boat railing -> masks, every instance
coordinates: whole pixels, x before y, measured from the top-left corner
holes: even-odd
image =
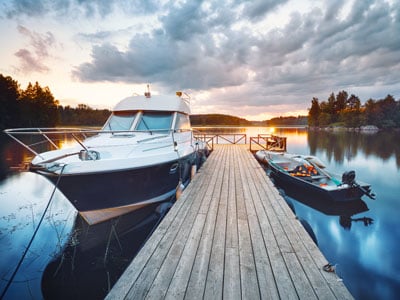
[[[260,148],[264,150],[280,152],[285,152],[287,148],[287,139],[288,138],[275,135],[267,134],[259,134],[255,137],[250,137],[250,151],[256,151],[260,150]]]
[[[59,149],[65,144],[74,143],[80,145],[81,149],[87,151],[89,150],[85,144],[85,140],[91,137],[102,134],[111,134],[117,137],[131,137],[138,133],[147,133],[151,135],[158,134],[163,134],[162,137],[172,135],[171,145],[175,145],[174,130],[140,130],[142,131],[134,130],[110,130],[87,128],[18,128],[14,129],[9,129],[3,130],[6,134],[34,155],[43,158],[40,154],[42,152]],[[160,136],[150,137],[150,140],[154,140]],[[138,142],[149,141],[147,138]]]

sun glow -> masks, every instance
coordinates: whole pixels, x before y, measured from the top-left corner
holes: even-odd
[[[270,127],[269,129],[269,133],[272,134],[274,133],[276,129],[274,128],[276,127]]]

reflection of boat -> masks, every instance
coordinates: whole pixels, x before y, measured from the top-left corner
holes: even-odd
[[[283,194],[312,208],[321,212],[326,215],[335,216],[351,216],[360,213],[368,211],[369,209],[366,203],[361,199],[357,199],[349,201],[335,201],[328,197],[321,197],[311,196],[298,188],[286,188],[283,193]]]
[[[363,222],[366,227],[373,223],[373,219],[368,217],[352,218],[354,215],[369,211],[367,204],[362,199],[358,199],[349,201],[335,201],[328,197],[321,197],[311,196],[300,189],[293,186],[280,191],[280,192],[291,209],[296,215],[295,207],[292,200],[300,202],[326,215],[333,216],[339,216],[339,222],[342,227],[348,230],[350,229],[353,222]],[[305,221],[300,218],[299,219],[310,235],[314,234],[311,228],[307,229],[304,223]],[[312,239],[316,242],[316,238]]]
[[[24,129],[11,129],[4,131],[36,155],[30,164],[30,170],[43,175],[55,183],[87,221],[92,224],[141,208],[149,204],[169,200],[175,197],[176,190],[187,185],[193,171],[200,165],[208,151],[202,143],[194,139],[189,120],[189,96],[180,92],[173,96],[153,96],[147,91],[144,96],[127,97],[117,104],[112,114],[101,130]],[[56,148],[57,144],[51,137],[55,135],[70,135],[77,143],[71,147],[38,153],[23,140],[24,135],[41,135]]]
[[[135,211],[106,221],[95,225],[88,225],[83,219],[78,216],[68,242],[63,249],[44,269],[42,279],[42,293],[44,299],[103,299],[139,250],[150,233],[163,217],[167,209],[162,212],[155,210],[153,204],[143,208],[146,212]]]
[[[337,201],[350,201],[360,199],[364,194],[373,199],[375,198],[371,191],[370,185],[365,183],[357,183],[355,180],[355,172],[351,171],[343,173],[342,178],[326,170],[324,165],[315,157],[311,156],[297,155],[260,150],[256,154],[257,159],[261,162],[267,164],[271,170],[271,174],[278,182],[278,184],[285,188],[290,188],[294,187],[298,188],[312,196],[322,196]]]

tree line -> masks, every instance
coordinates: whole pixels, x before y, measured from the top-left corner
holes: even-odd
[[[296,117],[292,116],[284,117],[280,116],[282,117],[276,117],[271,119],[267,121],[263,121],[265,124],[265,126],[285,126],[283,125],[290,126],[306,126],[308,121],[308,120],[307,116],[298,116]]]
[[[261,126],[269,127],[272,126],[303,126],[307,125],[307,116],[301,116],[293,117],[295,116],[283,117],[276,117],[269,120],[259,121],[251,121],[241,118],[229,115],[219,114],[203,114],[199,115],[190,115],[191,124],[194,126]]]
[[[76,109],[69,106],[64,107],[59,105],[59,101],[55,99],[49,88],[40,86],[37,81],[35,84],[29,83],[26,89],[22,89],[17,81],[8,76],[4,76],[0,73],[0,129],[19,127],[50,127],[71,125],[84,126],[97,126],[102,125],[110,114],[110,111],[106,109],[101,110],[93,109],[86,105],[80,104]]]
[[[319,99],[314,97],[311,102],[311,108],[309,108],[308,121],[308,125],[312,127],[317,127],[338,126],[354,128],[369,125],[373,125],[379,128],[400,128],[400,100],[396,101],[392,95],[388,95],[383,99],[376,100],[372,99],[367,100],[363,106],[360,100],[357,96],[353,94],[349,96],[346,91],[341,91],[335,96],[332,92],[327,100],[320,102]]]
[[[252,126],[251,122],[245,119],[229,115],[219,114],[199,114],[197,115],[191,115],[190,118],[191,124],[194,126],[216,126],[220,125],[233,126]]]

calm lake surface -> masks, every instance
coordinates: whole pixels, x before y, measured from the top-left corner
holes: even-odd
[[[101,299],[122,273],[147,236],[157,224],[161,217],[158,213],[143,221],[143,227],[133,229],[129,224],[129,218],[114,220],[97,227],[87,227],[66,198],[45,179],[35,174],[16,171],[12,168],[29,159],[29,154],[13,141],[1,134],[0,143],[0,295],[7,299],[39,299],[43,297],[54,299]],[[349,170],[355,170],[357,179],[371,184],[377,200],[365,197],[353,205],[323,205],[316,199],[310,199],[305,195],[285,193],[285,199],[308,230],[330,263],[336,266],[336,272],[356,299],[397,299],[400,292],[400,257],[397,253],[400,246],[400,159],[400,132],[380,132],[376,133],[309,131],[303,128],[276,128],[274,134],[287,137],[287,151],[292,153],[317,155],[331,170],[339,174]],[[216,133],[246,133],[247,137],[271,133],[271,128],[215,128]],[[23,256],[28,244],[30,250]],[[13,284],[8,284],[9,278],[13,278]],[[51,197],[50,207],[46,207]]]
[[[310,154],[319,157],[326,165],[328,169],[341,175],[344,171],[356,170],[356,179],[372,184],[372,191],[376,194],[376,200],[372,200],[365,196],[361,200],[350,205],[325,205],[316,199],[311,199],[306,195],[296,194],[296,198],[286,193],[285,198],[296,214],[298,218],[310,228],[320,249],[331,264],[336,266],[336,272],[356,299],[399,299],[400,289],[400,257],[398,253],[400,245],[400,132],[387,132],[367,133],[340,131],[310,131],[299,128],[278,128],[273,131],[269,128],[218,128],[215,133],[234,132],[246,133],[248,137],[262,133],[267,134],[273,132],[274,134],[287,137],[287,153]]]

